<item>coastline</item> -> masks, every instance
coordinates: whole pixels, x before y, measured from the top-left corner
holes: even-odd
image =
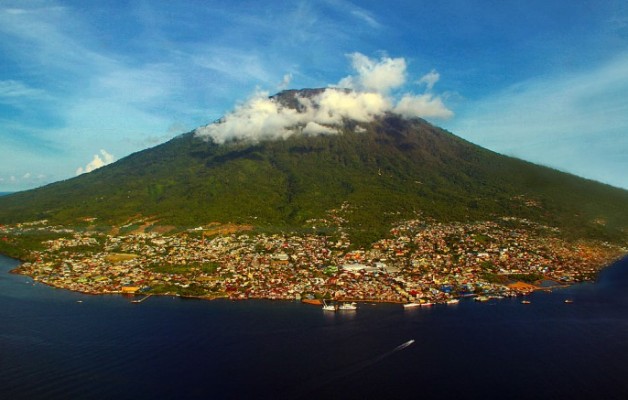
[[[473,393],[485,394],[485,398],[518,397],[555,397],[558,390],[575,398],[586,389],[602,398],[620,398],[626,387],[623,377],[627,368],[621,357],[601,357],[626,354],[625,338],[628,273],[628,259],[615,268],[605,268],[595,285],[586,283],[551,293],[538,292],[529,297],[533,305],[521,305],[522,298],[478,303],[469,298],[454,306],[438,305],[405,309],[399,304],[358,304],[357,311],[332,313],[292,301],[255,300],[243,302],[227,299],[206,303],[185,298],[149,298],[140,305],[130,303],[140,297],[94,297],[73,293],[55,292],[24,277],[4,275],[2,315],[8,323],[3,325],[3,359],[8,369],[2,373],[4,398],[61,399],[71,394],[100,398],[131,397],[142,399],[165,397],[198,398],[198,392],[209,398],[293,398],[321,384],[326,389],[306,398],[345,397],[412,398],[419,386],[427,388],[426,398],[459,397]],[[448,393],[434,382],[451,380],[453,376],[463,376]],[[416,343],[401,352],[389,353],[412,338]],[[17,263],[3,256],[3,274]],[[542,372],[541,389],[528,383],[539,379]],[[362,366],[368,367],[352,375],[345,375]],[[574,305],[564,305],[566,297],[574,300]],[[173,364],[180,373],[172,376]],[[588,377],[573,382],[573,376]],[[153,366],[166,372],[157,374]]]
[[[39,281],[31,276],[20,272],[18,267],[26,261],[1,253],[1,256],[21,262],[18,266],[8,271],[8,273],[16,275],[25,276],[33,280],[33,282],[45,285],[56,290],[65,290],[86,295],[95,296],[120,295],[119,296],[132,298],[146,296],[175,297],[183,299],[208,300],[210,301],[223,299],[237,302],[251,300],[279,301],[298,302],[308,305],[313,305],[298,299],[270,297],[260,297],[234,298],[227,295],[207,296],[182,295],[177,293],[154,293],[146,292],[129,294],[119,291],[106,292],[77,290],[61,286],[57,286],[51,283]],[[538,286],[534,289],[525,293],[518,293],[515,297],[526,296],[533,292],[540,291],[551,291],[555,289],[565,289],[577,284],[588,282],[596,283],[601,272],[624,259],[628,259],[628,252],[624,254],[614,259],[598,270],[595,280],[589,281],[584,280],[550,287],[544,287]],[[353,302],[365,304],[403,304],[407,301],[400,301],[381,299],[341,298],[328,300],[332,302]],[[453,296],[450,298],[458,299],[481,296],[480,294],[463,294],[465,295]],[[432,303],[434,304],[445,305],[446,301]]]
[[[512,297],[555,286],[564,286],[596,279],[600,271],[626,255],[626,248],[605,242],[584,240],[569,242],[555,235],[554,229],[518,219],[519,227],[512,227],[513,219],[508,219],[503,224],[493,221],[441,224],[415,220],[404,221],[391,231],[390,237],[374,242],[369,248],[354,250],[346,237],[334,238],[318,235],[230,233],[206,239],[205,235],[184,232],[168,236],[153,232],[131,233],[124,235],[51,226],[44,221],[4,227],[5,250],[23,257],[9,257],[20,262],[10,273],[27,276],[50,287],[91,295],[108,294],[150,294],[209,300],[224,298],[234,300],[259,299],[291,301],[312,298],[324,298],[336,301],[399,303],[443,303],[466,295],[502,297]]]

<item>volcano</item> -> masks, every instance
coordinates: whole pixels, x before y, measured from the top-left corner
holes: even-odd
[[[344,226],[357,243],[366,243],[385,237],[393,223],[419,215],[439,221],[473,221],[512,217],[530,220],[558,228],[566,237],[599,239],[628,244],[628,191],[492,152],[462,139],[419,118],[407,118],[391,112],[385,112],[366,119],[337,118],[328,124],[318,124],[318,131],[306,130],[308,121],[296,117],[294,126],[279,135],[247,138],[246,132],[220,141],[195,131],[180,135],[165,143],[136,153],[90,173],[35,189],[0,198],[0,224],[40,219],[62,224],[79,224],[88,217],[104,225],[122,224],[139,216],[182,228],[198,226],[214,222],[243,224],[274,231],[296,231],[313,228],[312,220],[328,218],[330,211],[347,204]],[[316,108],[314,101],[325,89],[283,91],[268,100],[297,117],[308,111],[303,104]],[[226,118],[208,126],[216,127],[229,122]]]

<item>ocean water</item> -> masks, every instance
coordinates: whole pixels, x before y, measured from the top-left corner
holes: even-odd
[[[205,301],[153,296],[140,304],[133,304],[127,296],[90,296],[49,288],[25,277],[7,274],[18,262],[0,256],[0,399],[292,399],[296,398],[391,399],[475,399],[628,399],[628,257],[604,270],[598,282],[530,295],[531,305],[522,305],[519,299],[493,300],[485,304],[466,300],[455,306],[438,305],[430,309],[405,310],[400,306],[359,304],[357,312],[327,314],[318,307],[292,302],[252,301]],[[566,297],[574,300],[573,304],[564,304]]]

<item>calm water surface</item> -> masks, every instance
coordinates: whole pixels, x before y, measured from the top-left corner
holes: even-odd
[[[25,277],[7,274],[18,262],[0,255],[0,399],[114,399],[328,398],[507,399],[628,399],[628,257],[607,269],[596,284],[584,284],[548,293],[536,293],[530,297],[532,304],[524,305],[515,299],[478,303],[463,300],[459,305],[407,310],[398,305],[360,305],[356,313],[325,314],[320,308],[291,302],[249,301],[204,301],[155,296],[138,305],[123,296],[89,296],[46,287]],[[413,338],[415,343],[403,349],[397,347]],[[573,304],[563,304],[566,297],[574,300]]]

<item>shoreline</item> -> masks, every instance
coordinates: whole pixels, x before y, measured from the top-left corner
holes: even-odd
[[[19,266],[8,271],[9,274],[24,276],[32,279],[33,283],[41,284],[56,290],[64,290],[75,293],[92,296],[101,296],[116,295],[128,298],[133,298],[147,296],[153,296],[210,301],[217,300],[228,300],[234,302],[241,302],[249,300],[278,301],[297,302],[306,305],[317,306],[297,299],[264,297],[232,298],[228,296],[201,296],[183,295],[175,293],[154,293],[146,292],[129,294],[121,291],[117,292],[108,292],[86,291],[72,289],[37,280],[31,276],[21,273],[17,270]],[[534,292],[550,292],[556,289],[565,289],[577,284],[588,282],[595,284],[597,281],[597,276],[595,280],[588,281],[586,280],[565,284],[561,284],[549,287],[538,287],[528,292],[520,293],[506,298],[524,297]],[[337,303],[352,302],[367,304],[404,304],[408,301],[403,301],[372,299],[346,298],[339,298],[337,299],[328,299],[328,301]],[[612,261],[604,267],[600,269],[597,275],[618,262],[624,259],[628,259],[628,252],[620,257]],[[474,293],[450,297],[454,299],[474,298],[486,294]],[[25,261],[0,253],[3,256],[23,263]],[[446,301],[435,301],[433,305],[446,305]],[[504,298],[498,298],[499,301]]]
[[[241,298],[231,298],[227,296],[196,296],[184,295],[173,293],[152,293],[148,292],[144,293],[130,294],[121,292],[95,292],[76,290],[57,286],[36,280],[29,276],[10,270],[9,273],[27,277],[33,280],[33,284],[38,283],[55,290],[63,290],[74,293],[91,296],[119,296],[131,299],[138,298],[142,298],[146,296],[157,297],[165,297],[178,298],[186,300],[201,300],[205,301],[224,300],[235,302],[258,301],[285,302],[299,303],[308,306],[318,307],[320,305],[310,304],[301,300],[285,298],[255,297]],[[336,303],[348,303],[352,302],[372,305],[381,304],[402,305],[409,302],[405,301],[347,298],[341,298],[337,299],[328,299],[329,302]],[[508,298],[525,297],[534,292],[548,290],[539,287],[539,288],[527,293],[520,293],[514,296],[490,299],[501,300]],[[470,295],[454,296],[450,299],[454,299],[474,298],[485,295],[479,294],[468,294]],[[570,287],[574,285],[583,283],[588,281],[581,281],[552,288],[562,289]],[[446,301],[438,301],[430,303],[433,305],[447,305]],[[597,281],[591,281],[593,284]],[[615,261],[608,266],[617,262]],[[129,303],[133,303],[132,299]],[[628,253],[625,257],[628,258]]]
[[[624,248],[603,243],[569,243],[559,241],[547,246],[547,239],[512,234],[509,240],[496,239],[492,245],[479,246],[472,233],[481,228],[487,230],[486,235],[502,233],[501,227],[487,222],[474,225],[439,225],[431,230],[417,230],[415,244],[424,250],[402,251],[409,239],[403,236],[374,244],[372,250],[347,250],[342,243],[327,243],[327,237],[289,237],[278,235],[254,237],[218,237],[212,242],[182,236],[164,238],[158,235],[129,236],[120,238],[107,236],[108,246],[95,253],[84,253],[71,247],[96,242],[93,238],[76,233],[72,239],[63,238],[46,242],[47,249],[39,251],[16,248],[23,257],[0,254],[19,263],[8,273],[24,276],[50,287],[93,296],[109,294],[171,296],[193,299],[266,300],[300,301],[308,296],[331,297],[330,301],[401,304],[411,302],[445,303],[449,300],[472,296],[516,297],[540,290],[548,291],[584,282],[596,282],[601,271],[628,256]],[[445,247],[445,253],[429,246],[442,240],[442,236],[453,232],[461,238],[457,249]],[[113,255],[132,253],[133,258],[113,260]],[[272,251],[260,252],[256,248],[263,242]],[[292,252],[284,250],[293,245]]]
[[[181,366],[170,392],[178,393],[192,383],[197,393],[208,388],[206,382],[197,376],[223,379],[224,397],[232,396],[237,385],[249,385],[241,397],[278,396],[274,388],[268,389],[263,375],[273,368],[272,377],[282,388],[290,378],[286,399],[295,397],[305,381],[309,388],[362,366],[369,368],[358,373],[383,378],[383,382],[399,389],[399,398],[415,397],[417,390],[407,382],[418,382],[432,389],[435,376],[446,380],[471,368],[477,372],[477,382],[492,384],[486,373],[512,377],[505,383],[515,398],[528,385],[521,380],[534,381],[539,375],[539,354],[548,354],[552,362],[544,363],[548,393],[571,388],[577,391],[569,377],[587,374],[594,380],[587,388],[600,389],[598,376],[608,376],[603,393],[621,393],[622,384],[616,380],[618,368],[627,369],[617,357],[615,364],[578,362],[584,358],[599,361],[599,348],[621,355],[626,346],[623,335],[626,320],[622,307],[627,298],[628,260],[602,271],[598,284],[585,283],[552,293],[535,293],[530,296],[477,303],[472,299],[461,299],[458,305],[438,305],[405,309],[401,304],[358,303],[357,311],[331,312],[292,301],[255,300],[237,303],[227,299],[206,303],[196,299],[150,298],[140,304],[130,303],[143,297],[100,296],[94,297],[66,292],[54,292],[21,276],[0,276],[5,291],[6,349],[7,362],[14,361],[21,369],[8,379],[19,379],[21,387],[7,379],[8,398],[40,394],[86,392],[83,380],[58,379],[60,375],[76,377],[78,367],[96,378],[89,393],[102,393],[103,388],[110,388],[104,397],[116,397],[122,389],[137,390],[138,397],[154,398],[163,392],[163,374],[155,374],[153,369],[136,369],[148,360],[159,366]],[[347,388],[346,397],[351,398],[357,387],[364,388],[362,379],[340,379],[324,393],[313,393],[317,397],[332,397]],[[469,380],[463,379],[452,397],[477,389],[468,386]],[[2,275],[17,262],[3,257]],[[246,364],[245,375],[229,378],[232,371]],[[122,376],[125,387],[111,389],[109,384]],[[378,394],[381,398],[396,397],[386,386]],[[411,339],[416,342],[402,351],[391,352]],[[581,343],[589,344],[584,355],[573,350]],[[606,284],[621,275],[621,281],[609,291]],[[499,398],[505,391],[500,386],[488,396]],[[330,367],[329,361],[339,354],[345,358]],[[212,387],[205,395],[216,397],[217,390]],[[269,367],[267,356],[275,354],[273,364]],[[444,393],[436,387],[433,396],[437,398]],[[534,397],[538,390],[531,389],[524,394]],[[523,299],[531,300],[531,305],[520,304]],[[573,305],[563,302],[573,298]],[[44,393],[40,387],[51,388]],[[368,397],[366,388],[361,394]]]

